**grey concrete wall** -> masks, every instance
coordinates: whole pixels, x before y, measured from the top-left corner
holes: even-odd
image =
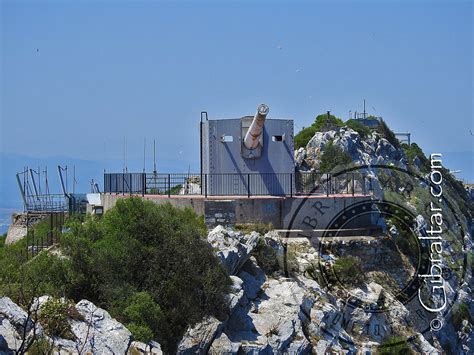
[[[225,225],[232,225],[236,223],[272,223],[276,229],[299,229],[303,230],[316,229],[325,229],[334,217],[355,203],[370,200],[370,197],[354,196],[349,196],[328,197],[324,196],[312,197],[307,199],[303,198],[278,197],[226,199],[205,199],[201,197],[185,197],[155,198],[150,200],[158,204],[169,203],[178,208],[191,207],[197,214],[205,216],[206,224],[210,227],[220,224]],[[105,211],[111,208],[119,198],[124,198],[120,195],[101,194]],[[365,218],[359,218],[353,223],[347,223],[347,228],[357,227],[362,223],[369,225],[375,224],[368,214]]]

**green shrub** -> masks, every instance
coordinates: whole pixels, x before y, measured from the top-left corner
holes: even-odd
[[[27,350],[27,354],[32,355],[39,355],[52,354],[53,352],[54,345],[49,343],[46,339],[47,338],[41,337],[43,338],[38,338],[34,340],[34,341],[31,345]]]
[[[271,231],[275,228],[274,227],[272,223],[268,223],[261,222],[257,223],[247,223],[235,224],[234,228],[239,231],[246,233],[251,233],[253,231],[255,231],[262,235],[264,235],[270,231]]]
[[[394,133],[387,125],[383,119],[380,119],[379,124],[377,128],[377,132],[396,148],[400,148],[400,143],[398,139],[396,137]]]
[[[333,115],[328,116],[327,114],[321,114],[316,117],[314,123],[310,127],[304,128],[294,137],[294,145],[295,149],[299,149],[301,147],[306,147],[309,141],[314,135],[317,131],[324,131],[335,128],[340,127],[344,125],[343,121]]]
[[[187,328],[209,315],[222,319],[226,316],[227,308],[226,294],[230,291],[231,281],[219,260],[203,237],[207,232],[203,219],[190,209],[177,209],[168,204],[159,206],[138,197],[119,200],[102,218],[91,217],[71,218],[65,223],[68,230],[59,240],[62,257],[43,251],[31,259],[26,258],[26,239],[0,249],[0,294],[7,296],[26,309],[34,297],[47,294],[56,297],[64,297],[74,300],[88,299],[99,307],[106,309],[115,318],[127,325],[137,339],[145,340],[153,339],[159,341],[165,351],[174,353],[177,342]],[[53,316],[47,326],[51,333],[67,333],[64,323],[64,313],[59,312],[59,317]],[[47,314],[53,311],[46,308]]]
[[[414,353],[408,344],[407,339],[402,336],[390,336],[385,338],[378,349],[377,354],[386,354],[405,355],[414,354]]]
[[[7,235],[6,233],[2,235],[0,235],[0,248],[3,248],[4,247]]]
[[[364,275],[360,259],[352,256],[344,256],[346,257],[341,257],[337,259],[334,263],[333,267],[339,279],[342,283],[346,282],[352,284],[364,281]]]
[[[100,219],[88,218],[82,223],[76,222],[69,224],[70,232],[65,234],[61,240],[64,250],[71,259],[71,279],[68,296],[74,299],[87,298],[100,307],[108,309],[112,316],[131,324],[136,336],[145,339],[150,337],[149,329],[167,352],[173,352],[177,342],[187,327],[199,321],[209,314],[221,319],[225,316],[227,304],[225,297],[230,288],[231,282],[224,268],[207,243],[202,237],[207,231],[202,218],[198,216],[190,209],[176,209],[169,204],[158,205],[140,198],[119,199],[115,206]],[[152,318],[142,322],[132,316],[133,312],[143,311],[143,304],[151,305],[151,300],[159,302]]]
[[[408,144],[404,143],[401,146],[403,149],[407,157],[408,163],[413,166],[414,164],[414,160],[417,156],[421,163],[420,169],[424,172],[428,172],[430,169],[430,163],[429,161],[420,147],[415,143],[411,143],[410,147]]]
[[[348,164],[352,162],[350,155],[339,147],[335,145],[331,140],[324,148],[323,152],[321,156],[321,160],[319,168],[320,172],[324,173],[328,173],[333,171],[333,169],[339,166],[343,166]]]
[[[75,306],[67,302],[63,302],[61,299],[50,298],[39,308],[38,322],[42,325],[45,332],[49,337],[54,336],[72,340],[76,339],[75,338],[68,320],[70,318],[78,318],[80,315],[75,308]]]
[[[455,307],[454,308],[452,314],[452,321],[453,325],[457,331],[460,331],[462,326],[462,322],[463,320],[467,320],[471,323],[472,323],[472,319],[470,315],[468,306],[464,303],[460,303]]]
[[[153,339],[154,334],[156,334],[160,332],[159,326],[163,321],[163,314],[158,304],[156,303],[148,292],[137,292],[130,297],[127,302],[128,305],[122,312],[125,323],[127,327],[132,333],[136,340],[147,343]]]
[[[266,274],[270,274],[280,269],[277,254],[273,248],[269,245],[263,239],[259,239],[257,245],[252,252],[253,255],[256,259],[258,265],[264,270]]]
[[[353,119],[349,119],[351,120],[346,121],[345,125],[350,128],[357,132],[358,132],[361,137],[361,138],[365,138],[370,135],[371,131],[368,127],[361,123],[357,120]]]

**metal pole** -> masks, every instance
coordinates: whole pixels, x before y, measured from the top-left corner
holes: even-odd
[[[247,174],[247,186],[248,194],[248,198],[250,198],[250,193],[251,195],[250,190],[250,174]]]
[[[352,196],[354,196],[355,192],[355,183],[354,179],[355,179],[354,173],[352,173]]]
[[[169,198],[171,194],[170,179],[170,174],[168,174],[168,196]]]
[[[293,173],[290,173],[290,197],[293,197]]]
[[[326,183],[327,187],[326,185],[327,191],[327,196],[329,196],[329,174],[326,174],[327,181]]]
[[[208,195],[207,194],[207,184],[208,186],[207,181],[207,177],[208,177],[207,175],[209,174],[204,174],[205,182],[204,186],[205,188],[205,197],[206,199]]]
[[[202,185],[203,165],[203,149],[202,145],[203,141],[202,137],[203,131],[202,126],[203,122],[203,116],[204,112],[201,112],[200,123],[200,180],[201,184]],[[202,186],[201,185],[201,194],[202,194]]]

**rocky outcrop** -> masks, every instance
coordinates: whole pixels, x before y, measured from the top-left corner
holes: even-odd
[[[71,319],[70,322],[72,332],[76,340],[74,341],[54,338],[53,340],[56,348],[65,352],[73,352],[77,351],[81,353],[120,354],[126,353],[133,339],[131,333],[120,323],[111,317],[108,312],[95,306],[92,302],[86,300],[82,300],[76,304],[76,309],[84,318],[84,320]]]
[[[178,346],[177,353],[180,354],[203,354],[207,352],[212,342],[215,338],[216,334],[220,333],[221,329],[223,325],[220,321],[213,317],[207,317],[196,325],[188,329]]]
[[[316,132],[309,142],[304,150],[300,148],[295,155],[297,165],[300,166],[305,164],[311,169],[318,169],[321,155],[327,144],[331,141],[337,146],[349,154],[353,162],[358,165],[387,164],[392,163],[396,163],[401,166],[405,166],[407,161],[402,151],[394,147],[391,143],[376,132],[372,132],[370,136],[364,139],[360,137],[359,133],[348,127],[343,127],[325,132]]]
[[[36,312],[41,313],[41,306],[48,300],[49,296],[42,296],[34,301],[30,312],[31,316],[8,298],[4,297],[0,298],[0,353],[13,353],[24,349],[36,339],[45,339],[56,354],[125,354],[133,350],[142,353],[162,354],[160,344],[153,342],[146,344],[133,341],[132,335],[128,329],[116,320],[112,318],[108,312],[95,306],[92,302],[83,299],[74,306],[80,316],[68,319],[71,330],[73,340],[52,336],[47,336],[39,323],[35,324],[32,319],[36,319]]]
[[[216,255],[218,256],[230,275],[235,275],[246,262],[250,258],[250,254],[257,244],[260,235],[256,232],[252,232],[251,234],[247,235],[222,227],[224,226],[219,225],[212,230],[208,235],[207,239],[210,244],[216,251]]]
[[[47,215],[43,213],[12,213],[12,223],[10,224],[5,242],[6,245],[12,244],[22,239],[27,233],[27,226],[32,226],[44,219]]]
[[[30,316],[20,307],[13,302],[7,297],[0,297],[0,353],[13,353],[20,352],[25,349],[35,336],[41,336],[43,333],[42,328],[38,325],[35,326]]]

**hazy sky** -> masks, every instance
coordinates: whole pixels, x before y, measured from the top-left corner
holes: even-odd
[[[473,152],[473,10],[472,1],[420,2],[408,1],[266,2],[234,1],[223,5],[216,2],[139,2],[1,1],[1,151],[36,156],[62,155],[87,159],[121,159],[123,136],[127,137],[129,160],[141,161],[143,138],[157,141],[158,159],[166,157],[183,165],[181,172],[198,165],[198,124],[200,111],[208,110],[210,118],[235,117],[253,113],[260,102],[270,105],[270,116],[276,118],[294,118],[296,130],[309,125],[317,114],[329,110],[347,120],[350,110],[362,111],[362,99],[366,99],[368,113],[382,116],[395,131],[411,131],[413,139],[427,152]]]

